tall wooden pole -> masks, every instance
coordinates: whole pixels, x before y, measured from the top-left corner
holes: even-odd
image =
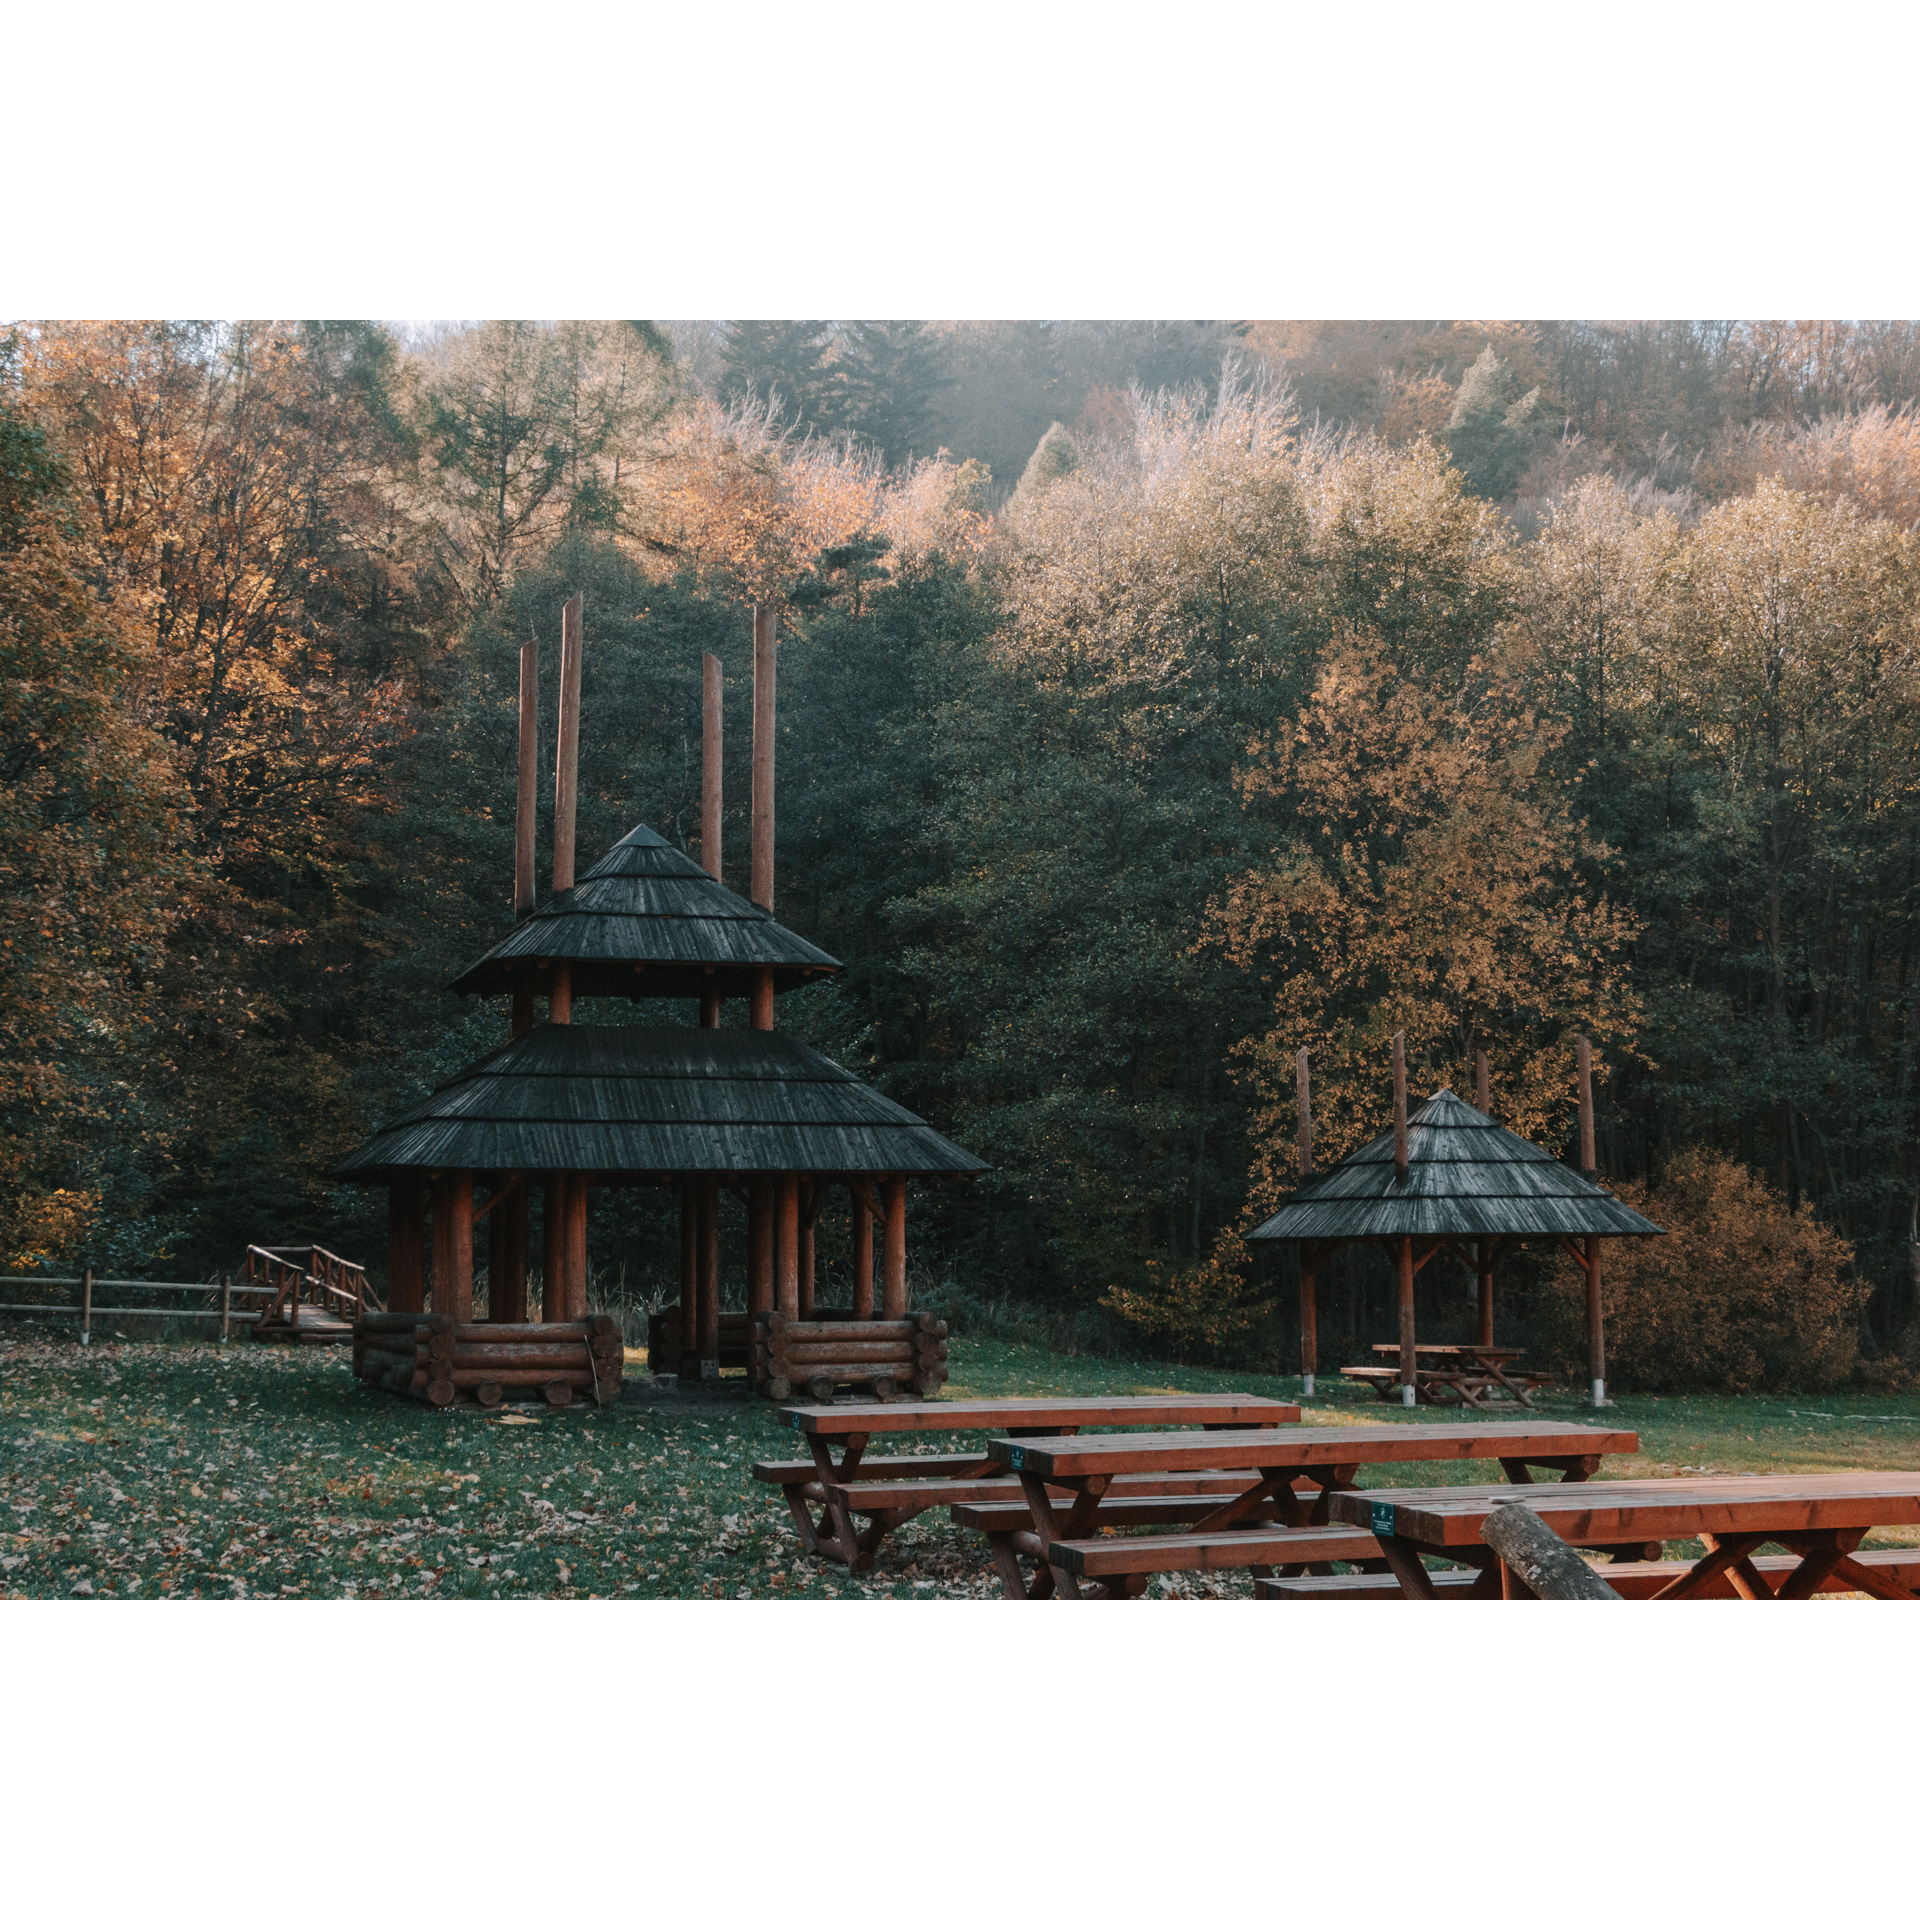
[[[885,1231],[882,1282],[883,1296],[881,1318],[891,1320],[904,1319],[906,1312],[906,1183],[904,1175],[894,1175],[885,1182]]]
[[[852,1196],[853,1286],[852,1314],[855,1320],[871,1320],[874,1315],[874,1249],[872,1205],[873,1183],[870,1179],[858,1178],[848,1182]]]
[[[685,1174],[679,1180],[681,1205],[680,1236],[680,1342],[678,1355],[673,1356],[674,1369],[683,1377],[698,1378],[697,1358],[699,1301],[699,1244],[697,1175]]]
[[[1411,1238],[1403,1236],[1395,1244],[1395,1255],[1399,1313],[1400,1379],[1402,1404],[1410,1408],[1416,1404],[1417,1355],[1417,1338],[1415,1324],[1414,1269]]]
[[[799,1187],[797,1173],[784,1173],[778,1176],[778,1194],[775,1221],[775,1257],[777,1302],[779,1311],[791,1319],[799,1318]]]
[[[1317,1368],[1317,1273],[1310,1253],[1303,1246],[1299,1277],[1300,1348],[1302,1371],[1302,1397],[1314,1397]],[[1297,1146],[1297,1172],[1303,1184],[1312,1172],[1312,1125],[1309,1052],[1303,1047],[1296,1056]]]
[[[723,689],[720,661],[708,652],[703,657],[702,860],[703,867],[717,881],[723,878],[722,816],[723,810]]]
[[[719,1183],[717,1174],[704,1173],[698,1176],[698,1375],[703,1382],[719,1379]]]
[[[1476,1104],[1481,1114],[1491,1116],[1490,1068],[1489,1056],[1484,1049],[1477,1049],[1475,1057],[1476,1067]]]
[[[529,640],[520,649],[518,772],[515,826],[515,851],[513,911],[516,922],[532,911],[535,904],[535,858],[537,751],[537,641]]]
[[[776,645],[777,618],[770,610],[756,606],[753,611],[753,699],[750,899],[771,913],[774,902],[774,754]]]
[[[427,1182],[421,1174],[409,1173],[397,1176],[389,1186],[388,1308],[395,1313],[419,1313],[424,1306],[425,1292]]]
[[[1605,1374],[1606,1370],[1603,1312],[1601,1293],[1601,1242],[1597,1236],[1586,1237],[1584,1260],[1592,1405],[1597,1408],[1606,1406]],[[1579,1100],[1580,1171],[1590,1180],[1598,1181],[1592,1084],[1590,1042],[1584,1034],[1578,1038],[1576,1048]]]
[[[486,1217],[488,1249],[487,1258],[487,1275],[488,1287],[487,1318],[490,1323],[504,1321],[507,1317],[502,1310],[507,1254],[508,1217],[505,1202],[490,1205]],[[489,1182],[494,1188],[489,1201],[498,1199],[498,1189],[502,1177],[497,1175]]]
[[[1404,1182],[1408,1169],[1408,1133],[1406,1064],[1404,1031],[1393,1036],[1392,1054],[1395,1154],[1396,1178]]]
[[[564,606],[555,782],[554,852],[552,884],[556,894],[574,886],[581,665],[581,632],[582,596],[576,593]]]
[[[1495,1242],[1488,1240],[1476,1242],[1477,1308],[1478,1321],[1477,1338],[1480,1345],[1491,1346],[1494,1340],[1493,1323],[1493,1273]]]
[[[567,1318],[571,1321],[585,1320],[588,1310],[587,1216],[588,1190],[585,1174],[576,1172],[567,1176],[566,1252],[567,1270]]]

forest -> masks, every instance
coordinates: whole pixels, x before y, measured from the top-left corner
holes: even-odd
[[[1470,1090],[1474,1048],[1489,1050],[1502,1123],[1571,1152],[1574,1037],[1594,1043],[1602,1174],[1676,1231],[1622,1275],[1621,1372],[1656,1385],[1677,1325],[1712,1328],[1717,1383],[1900,1381],[1920,1360],[1920,917],[1920,322],[719,322],[467,323],[131,322],[18,325],[0,347],[0,1267],[199,1275],[257,1242],[318,1240],[380,1272],[384,1211],[326,1169],[379,1120],[506,1035],[502,1007],[454,1000],[444,983],[509,928],[518,646],[540,638],[547,794],[561,603],[586,596],[580,846],[588,862],[642,821],[684,847],[698,831],[700,654],[726,669],[728,877],[746,872],[750,606],[781,613],[778,917],[846,963],[841,976],[782,1001],[781,1021],[985,1158],[993,1170],[915,1216],[915,1289],[957,1318],[1030,1320],[1067,1344],[1112,1340],[1243,1361],[1285,1351],[1290,1276],[1241,1240],[1293,1183],[1294,1054],[1311,1050],[1322,1166],[1387,1124],[1389,1039],[1405,1030],[1416,1088]],[[668,1212],[628,1199],[594,1213],[598,1284],[642,1296],[674,1285]],[[1521,1281],[1522,1331],[1551,1351],[1562,1304],[1545,1265]],[[1387,1279],[1353,1267],[1333,1334],[1365,1340]]]

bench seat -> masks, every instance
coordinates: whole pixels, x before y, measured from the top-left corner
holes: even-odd
[[[1256,1599],[1390,1599],[1403,1597],[1393,1574],[1364,1574],[1255,1579]],[[1649,1598],[1687,1569],[1689,1561],[1675,1560],[1627,1562],[1596,1566],[1594,1570],[1625,1598]],[[1920,1549],[1878,1549],[1857,1553],[1854,1558],[1888,1572],[1910,1590],[1920,1591]],[[1429,1570],[1429,1578],[1442,1597],[1459,1597],[1479,1578],[1475,1569],[1453,1567]],[[1798,1555],[1754,1555],[1752,1566],[1775,1590],[1800,1563]],[[1698,1597],[1734,1599],[1738,1596],[1724,1574]],[[1820,1592],[1851,1592],[1845,1582],[1830,1574]]]
[[[1012,1476],[981,1479],[911,1481],[873,1481],[844,1488],[845,1503],[852,1512],[923,1511],[942,1506],[955,1509],[956,1524],[979,1524],[959,1519],[959,1508],[991,1512],[1005,1511],[1030,1516],[1021,1482]],[[1257,1474],[1166,1473],[1115,1477],[1101,1508],[1103,1516],[1116,1497],[1191,1494],[1212,1496],[1197,1509],[1203,1514],[1208,1504],[1219,1505],[1258,1484]],[[803,1487],[805,1498],[824,1500],[824,1491],[817,1479]],[[1068,1494],[1055,1503],[1063,1513],[1071,1508],[1073,1498]]]
[[[1384,1556],[1376,1536],[1357,1528],[1331,1527],[1255,1527],[1224,1532],[1053,1542],[1049,1549],[1049,1560],[1080,1578],[1108,1580],[1135,1574],[1224,1570],[1263,1566],[1378,1561]]]
[[[936,1454],[878,1454],[861,1459],[852,1470],[852,1480],[909,1480],[921,1478],[951,1478],[992,1465],[985,1452]],[[797,1460],[758,1461],[751,1464],[752,1477],[760,1483],[785,1486],[817,1481],[821,1475],[817,1463],[810,1458]]]

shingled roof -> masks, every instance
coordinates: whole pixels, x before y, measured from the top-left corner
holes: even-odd
[[[607,1027],[543,1024],[461,1071],[334,1166],[334,1178],[375,1184],[403,1171],[434,1168],[588,1173],[793,1171],[823,1173],[977,1174],[986,1164],[948,1141],[925,1122],[809,1047],[778,1031],[681,1027]]]
[[[1383,1238],[1457,1236],[1465,1238],[1646,1235],[1664,1231],[1593,1181],[1442,1088],[1409,1117],[1407,1176],[1397,1177],[1392,1129],[1351,1154],[1325,1175],[1309,1181],[1270,1219],[1250,1234],[1252,1240],[1325,1242]]]
[[[515,972],[564,959],[572,963],[574,995],[696,996],[717,972],[723,993],[746,993],[745,972],[772,967],[777,991],[841,969],[839,961],[779,924],[771,914],[716,881],[697,862],[643,825],[626,836],[573,887],[550,896],[509,934],[450,984],[460,994],[498,994],[511,989]]]

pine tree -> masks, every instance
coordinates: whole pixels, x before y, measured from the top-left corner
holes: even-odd
[[[940,341],[922,321],[876,321],[856,323],[849,332],[845,361],[845,423],[876,448],[892,467],[934,454],[931,423],[935,396],[952,382]]]
[[[1077,447],[1063,425],[1056,420],[1049,427],[1032,454],[1009,502],[1009,511],[1017,512],[1028,506],[1053,483],[1076,470],[1080,463]]]
[[[794,321],[738,321],[731,325],[722,355],[720,398],[728,404],[750,401],[762,405],[778,405],[780,422],[802,436],[835,432],[843,422],[840,388],[828,364],[834,341],[830,323],[817,320]]]

